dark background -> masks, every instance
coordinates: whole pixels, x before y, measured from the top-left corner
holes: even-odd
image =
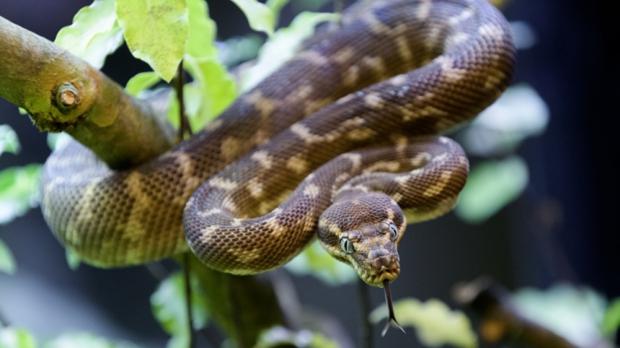
[[[440,298],[450,302],[450,288],[457,282],[472,279],[482,274],[490,275],[511,289],[526,286],[544,287],[562,281],[588,285],[610,298],[620,296],[620,247],[617,223],[619,187],[616,163],[619,157],[615,123],[620,116],[617,107],[620,95],[618,61],[612,52],[613,44],[618,42],[614,26],[618,21],[612,10],[597,2],[554,0],[536,1],[514,0],[504,9],[508,19],[527,21],[534,29],[539,39],[535,47],[519,52],[515,82],[528,82],[550,106],[551,118],[546,134],[526,141],[519,151],[530,167],[530,182],[524,195],[483,225],[468,225],[451,215],[435,221],[412,226],[401,247],[403,273],[393,287],[395,297]],[[131,340],[149,347],[163,347],[166,336],[152,317],[148,299],[158,282],[142,267],[114,270],[102,270],[83,265],[75,272],[66,267],[64,251],[45,225],[39,210],[34,210],[8,225],[0,226],[0,234],[14,252],[19,272],[13,276],[0,275],[0,310],[11,323],[29,328],[44,338],[61,332],[86,330],[105,336]],[[50,40],[61,27],[69,24],[74,13],[90,1],[50,0],[3,1],[0,5],[0,15]],[[302,302],[309,307],[322,309],[340,318],[349,332],[357,332],[359,328],[355,285],[333,288],[310,278],[295,278]],[[0,159],[0,168],[44,161],[49,153],[44,134],[38,133],[26,116],[19,115],[14,106],[0,99],[0,123],[11,125],[17,132],[23,148],[19,156],[3,155]],[[240,12],[229,1],[210,1],[211,14],[219,26],[218,39],[248,32],[248,27]],[[147,66],[131,57],[124,47],[107,60],[104,71],[121,84],[137,72],[147,70]],[[411,344],[414,336],[391,332],[377,347]],[[382,303],[382,291],[375,289],[372,293],[374,306]]]

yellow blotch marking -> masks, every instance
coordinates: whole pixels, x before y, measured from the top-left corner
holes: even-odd
[[[375,133],[375,131],[369,128],[358,128],[360,129],[355,129],[350,131],[347,135],[348,138],[352,140],[357,141],[366,140],[372,137]]]
[[[286,164],[286,168],[290,170],[291,170],[297,174],[301,174],[307,171],[309,166],[309,162],[304,159],[302,154],[298,154],[288,159]]]
[[[364,173],[367,173],[379,171],[386,171],[393,172],[397,171],[400,167],[400,163],[397,161],[379,161],[367,167],[364,171]]]
[[[460,32],[455,34],[448,37],[446,41],[446,46],[447,48],[451,48],[460,44],[468,40],[470,36],[469,35],[465,33]]]
[[[261,256],[260,249],[259,247],[251,249],[234,248],[230,248],[226,251],[230,254],[236,256],[236,261],[241,263],[247,265],[260,258]]]
[[[264,193],[264,191],[263,184],[257,179],[259,178],[253,178],[247,182],[246,187],[252,197],[257,199],[262,197]]]
[[[448,18],[448,23],[452,26],[458,25],[460,23],[470,18],[474,15],[474,11],[470,8],[465,8],[462,12],[457,15]]]
[[[240,140],[234,137],[226,137],[222,142],[220,146],[220,151],[222,156],[226,161],[230,161],[236,158],[239,154],[242,148],[242,144],[241,144]]]
[[[251,159],[257,162],[262,168],[266,169],[270,169],[272,166],[273,160],[271,156],[269,155],[267,151],[262,150],[254,152],[251,156]]]
[[[362,57],[361,63],[367,66],[373,70],[378,76],[382,76],[384,75],[386,71],[386,67],[382,58],[377,56],[367,56],[363,58]]]
[[[428,187],[423,193],[424,196],[428,197],[432,197],[437,195],[443,191],[443,190],[447,185],[450,181],[452,175],[451,172],[442,172],[437,182],[437,183],[434,184]]]
[[[378,108],[382,106],[383,100],[379,94],[375,93],[368,93],[364,98],[364,104],[372,108]]]
[[[424,0],[419,3],[419,4],[416,10],[416,18],[419,20],[425,20],[430,14],[432,4],[431,0]]]
[[[343,83],[348,86],[351,86],[356,84],[359,78],[359,73],[360,69],[358,65],[352,65],[344,72],[343,77]]]
[[[351,162],[353,170],[358,170],[361,165],[362,160],[361,162],[362,157],[360,154],[354,153],[345,153],[347,154],[343,154],[342,156]]]
[[[398,86],[404,85],[407,81],[407,75],[405,74],[402,74],[395,76],[388,80],[391,85]]]
[[[405,37],[401,36],[396,37],[396,42],[399,54],[402,59],[406,62],[412,62],[413,60],[413,54],[409,45]]]
[[[216,188],[226,191],[230,191],[235,189],[238,187],[238,183],[234,181],[225,178],[219,177],[214,177],[208,181],[209,185]]]
[[[348,62],[353,58],[355,54],[355,50],[354,48],[349,46],[346,46],[335,52],[333,56],[333,60],[337,63],[342,64],[344,64]]]
[[[303,60],[308,62],[314,65],[322,66],[328,64],[329,64],[329,59],[315,51],[309,50],[301,52],[300,53],[296,55],[295,59],[299,60]]]
[[[432,156],[430,153],[424,152],[422,152],[417,154],[412,158],[410,162],[412,166],[417,167],[421,166],[425,164],[429,161],[431,160]]]
[[[286,98],[287,102],[302,101],[307,99],[309,95],[311,95],[314,90],[313,86],[309,85],[302,85],[295,90],[289,93]]]
[[[465,77],[468,72],[465,70],[454,68],[454,61],[452,58],[445,56],[441,56],[437,58],[436,57],[435,62],[440,65],[441,69],[441,76],[445,79],[449,81],[456,81],[461,79]]]
[[[390,27],[386,25],[380,20],[376,17],[372,9],[367,9],[364,13],[361,18],[365,22],[367,23],[371,31],[376,34],[380,34],[392,32],[391,31]]]
[[[247,96],[245,100],[251,105],[258,110],[261,117],[266,117],[270,115],[277,106],[277,101],[263,96],[262,92],[257,90]]]
[[[238,208],[234,202],[229,198],[223,201],[221,206],[229,211],[234,214],[235,213],[237,212]]]
[[[308,184],[304,189],[303,193],[304,195],[314,199],[315,198],[319,195],[320,191],[320,189],[317,185],[313,184]]]

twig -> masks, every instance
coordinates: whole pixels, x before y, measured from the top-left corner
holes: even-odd
[[[178,67],[177,72],[175,79],[175,90],[178,103],[179,107],[179,119],[178,142],[182,141],[186,135],[191,137],[192,131],[190,123],[186,113],[185,114],[184,97],[184,80],[183,61],[181,61]]]
[[[360,304],[361,322],[362,327],[361,336],[361,347],[366,348],[373,348],[373,343],[372,326],[368,318],[370,311],[370,298],[368,290],[368,286],[362,280],[358,280],[358,296]]]
[[[466,284],[460,284],[455,287],[453,296],[458,303],[469,307],[481,317],[480,334],[483,340],[493,344],[506,341],[512,341],[529,347],[548,348],[577,348],[571,342],[543,326],[524,318],[511,304],[506,290],[495,284],[489,279],[481,278]]]
[[[191,274],[191,268],[190,264],[189,253],[185,253],[183,259],[183,269],[185,293],[185,301],[186,311],[188,326],[188,347],[193,348],[195,340],[194,333],[194,329],[192,311],[192,303]]]

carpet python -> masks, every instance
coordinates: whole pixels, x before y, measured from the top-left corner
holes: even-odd
[[[201,132],[149,162],[127,170],[113,171],[76,141],[54,152],[45,164],[42,188],[42,211],[47,222],[61,242],[78,253],[85,262],[104,267],[140,264],[191,250],[210,268],[236,274],[252,274],[276,268],[296,256],[316,234],[327,251],[338,259],[351,264],[366,283],[381,286],[399,275],[398,245],[407,222],[423,221],[450,211],[467,177],[468,161],[459,145],[441,134],[472,119],[502,93],[511,79],[514,62],[514,49],[508,24],[500,13],[485,0],[392,0],[363,2],[345,11],[340,27],[320,30],[289,62],[239,99]]]

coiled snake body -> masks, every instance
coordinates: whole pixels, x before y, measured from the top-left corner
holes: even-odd
[[[122,266],[160,259],[190,249],[210,267],[230,273],[249,274],[272,269],[291,259],[318,233],[320,241],[332,255],[353,265],[362,279],[373,286],[397,277],[399,269],[396,246],[405,229],[404,208],[410,221],[425,220],[449,212],[466,179],[468,163],[459,145],[439,134],[469,120],[499,96],[511,78],[514,50],[506,21],[486,0],[378,1],[358,5],[345,12],[341,27],[318,34],[287,64],[243,96],[201,132],[152,161],[130,170],[112,171],[76,142],[56,151],[46,162],[43,178],[43,214],[57,237],[89,263],[102,266]]]

